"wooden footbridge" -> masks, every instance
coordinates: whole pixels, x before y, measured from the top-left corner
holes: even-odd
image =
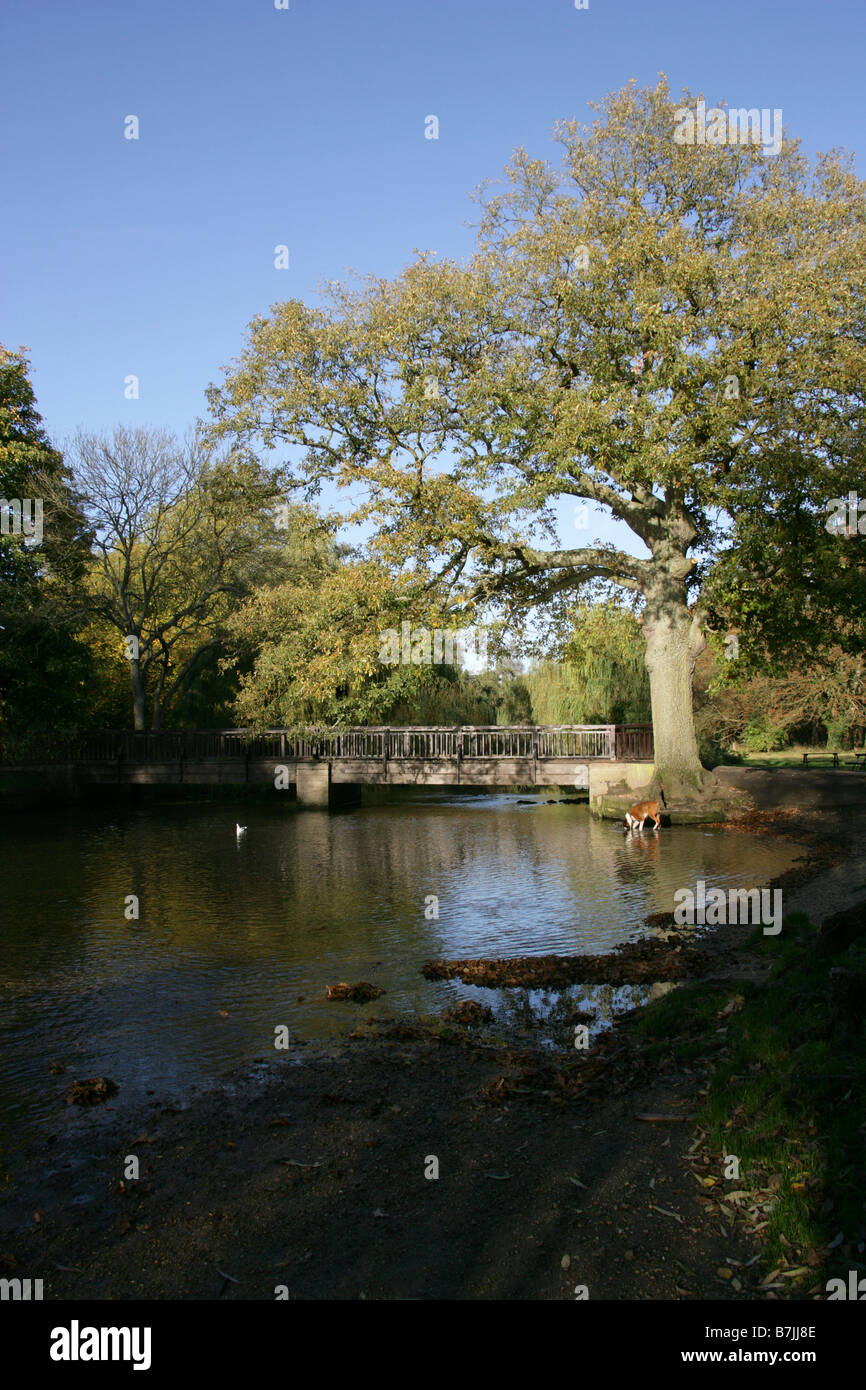
[[[365,785],[542,786],[590,787],[590,779],[606,786],[627,771],[622,765],[653,762],[652,726],[607,724],[546,726],[362,727],[339,731],[271,729],[256,735],[240,729],[143,733],[108,731],[79,735],[24,758],[2,759],[6,766],[34,772],[42,768],[66,768],[78,783],[97,785],[119,784],[271,785],[279,789],[294,786],[301,803],[317,806],[329,805],[333,788]]]

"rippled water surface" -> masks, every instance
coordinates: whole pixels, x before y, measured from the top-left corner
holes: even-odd
[[[274,1026],[282,1024],[305,1039],[346,1032],[371,1014],[436,1010],[465,996],[496,1003],[500,992],[424,980],[418,969],[429,958],[607,951],[633,933],[647,913],[673,907],[672,893],[701,877],[718,886],[757,886],[788,866],[797,851],[774,840],[691,826],[626,837],[619,826],[591,818],[585,805],[518,804],[517,795],[458,796],[430,791],[392,804],[330,814],[261,803],[169,804],[7,816],[1,824],[7,869],[0,913],[0,1115],[4,1137],[57,1114],[70,1078],[106,1074],[120,1083],[124,1099],[177,1094],[273,1053]],[[325,984],[365,979],[388,991],[372,1005],[327,1003]],[[126,921],[123,904],[130,893],[140,898],[140,920]],[[438,919],[424,915],[429,896],[438,898]],[[66,1074],[49,1075],[52,1061],[67,1067]],[[238,840],[236,819],[248,828]]]

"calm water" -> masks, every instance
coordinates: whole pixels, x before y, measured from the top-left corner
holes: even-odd
[[[673,907],[672,892],[701,878],[721,886],[757,886],[788,866],[797,851],[771,840],[693,827],[626,837],[615,824],[593,820],[584,805],[517,805],[517,795],[494,794],[468,798],[427,791],[410,801],[328,815],[253,803],[170,804],[8,816],[0,823],[6,868],[0,926],[0,1143],[57,1120],[70,1079],[106,1074],[122,1086],[117,1102],[142,1100],[146,1092],[178,1097],[258,1058],[273,1058],[275,1025],[309,1040],[347,1032],[368,1016],[410,1011],[431,1012],[465,997],[507,1008],[514,991],[480,991],[456,982],[427,983],[418,971],[427,958],[606,951],[633,934],[647,913]],[[327,1003],[325,984],[370,979],[388,992],[373,1004]],[[124,899],[131,893],[140,899],[140,920],[124,920]],[[439,920],[424,917],[427,896],[438,897]],[[54,1061],[69,1068],[63,1076],[48,1074]],[[248,827],[238,841],[236,818]]]

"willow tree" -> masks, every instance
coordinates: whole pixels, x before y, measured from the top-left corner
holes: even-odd
[[[675,103],[663,77],[653,90],[627,88],[604,99],[590,128],[568,120],[555,129],[562,157],[555,166],[517,150],[499,187],[481,191],[477,249],[464,265],[422,254],[392,281],[371,278],[357,287],[333,285],[321,306],[289,301],[254,319],[243,354],[209,395],[215,430],[256,449],[293,445],[293,483],[316,492],[327,482],[352,489],[355,519],[375,523],[375,552],[396,566],[432,576],[444,594],[520,609],[546,605],[598,579],[630,592],[640,608],[651,691],[657,775],[671,789],[702,785],[692,707],[692,670],[705,638],[699,583],[720,529],[740,509],[761,509],[789,471],[825,486],[828,437],[855,441],[863,367],[864,190],[841,155],[822,156],[813,168],[790,138],[776,154],[756,143],[730,143],[727,125],[709,112],[704,143],[682,144],[682,108],[697,105],[688,93]],[[561,543],[553,509],[561,500],[596,503],[631,530],[635,550],[608,542]]]
[[[578,604],[571,616],[571,628],[556,661],[547,660],[531,668],[524,679],[530,695],[535,722],[543,724],[609,722],[644,722],[649,711],[649,694],[647,673],[642,651],[641,631],[633,612],[614,603]]]

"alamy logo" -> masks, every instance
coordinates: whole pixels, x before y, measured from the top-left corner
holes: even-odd
[[[151,1327],[80,1327],[78,1320],[72,1320],[69,1327],[58,1326],[52,1329],[51,1335],[50,1358],[56,1361],[132,1361],[134,1370],[148,1370],[151,1365]]]
[[[432,664],[462,665],[467,656],[475,655],[483,665],[487,659],[487,631],[482,627],[469,627],[457,631],[421,628],[413,629],[408,621],[403,621],[400,633],[395,629],[386,630],[379,635],[380,646],[379,661],[385,665]]]
[[[675,114],[674,142],[683,145],[762,145],[766,153],[779,154],[782,142],[782,109],[756,108],[712,108],[708,111],[702,98],[697,103],[694,111],[686,107],[677,108]]]
[[[765,935],[777,935],[782,930],[782,890],[773,889],[771,902],[771,889],[729,889],[727,895],[722,888],[706,888],[705,880],[698,880],[695,893],[690,888],[677,889],[674,894],[675,907],[673,915],[676,925],[694,925],[763,924]]]
[[[848,1300],[861,1301],[866,1301],[866,1277],[858,1277],[856,1271],[849,1269],[847,1287],[842,1277],[830,1279],[826,1285],[828,1301]]]
[[[848,538],[866,534],[866,503],[862,502],[855,491],[850,491],[846,498],[831,498],[825,506],[830,512],[824,524],[826,531],[832,535]]]
[[[0,535],[22,535],[28,538],[35,538],[39,544],[43,537],[43,499],[7,499],[4,497],[0,499]]]
[[[1,1278],[0,1283],[0,1301],[10,1300],[15,1301],[28,1301],[32,1299],[38,1301],[43,1300],[43,1279],[34,1280],[15,1278],[11,1279]]]

